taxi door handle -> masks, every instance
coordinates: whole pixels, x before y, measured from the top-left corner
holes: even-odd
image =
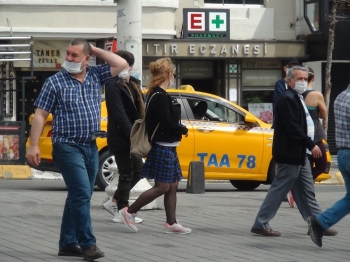
[[[204,127],[197,128],[198,131],[203,132],[212,132],[215,130],[212,128],[205,127]]]

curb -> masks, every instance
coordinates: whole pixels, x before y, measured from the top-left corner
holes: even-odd
[[[32,172],[30,167],[26,165],[0,165],[0,179],[17,180],[32,180],[33,178]]]
[[[341,176],[341,172],[335,172],[335,176],[337,179],[340,185],[344,185],[345,184],[342,174]]]
[[[322,185],[320,184],[329,185],[344,185],[344,181],[342,176],[340,172],[337,169],[330,172],[331,178],[328,179],[324,181],[318,182],[315,183],[320,185]]]
[[[27,165],[0,165],[0,179],[15,180],[31,180],[35,179],[52,180],[63,180],[61,174],[57,173],[46,172],[42,172],[31,168]],[[340,185],[344,185],[345,183],[343,177],[339,171],[334,171],[329,174],[331,174],[331,178],[321,182],[317,183],[317,184]],[[206,180],[205,183],[229,183],[229,180]],[[187,179],[184,179],[180,182],[187,183]]]

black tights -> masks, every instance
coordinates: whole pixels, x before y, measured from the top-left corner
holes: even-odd
[[[166,215],[167,223],[170,225],[176,223],[176,207],[177,199],[176,194],[178,185],[178,181],[170,183],[165,183],[156,181],[154,187],[148,190],[141,194],[137,200],[128,208],[128,213],[135,213],[139,211],[142,207],[148,204],[160,196],[164,194],[164,204]]]

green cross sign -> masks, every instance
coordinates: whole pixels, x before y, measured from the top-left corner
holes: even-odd
[[[215,24],[216,28],[220,28],[220,24],[224,24],[224,20],[220,19],[220,16],[218,15],[216,15],[215,19],[214,19],[210,22],[213,24]]]
[[[237,73],[237,65],[235,64],[230,64],[229,67],[229,73]]]

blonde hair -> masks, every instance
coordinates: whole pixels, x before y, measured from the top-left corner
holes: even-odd
[[[161,58],[155,61],[150,63],[151,80],[148,86],[148,90],[147,95],[149,95],[153,92],[154,88],[160,85],[168,79],[169,74],[173,74],[175,70],[175,67],[172,61],[169,57],[164,57],[166,58]]]

